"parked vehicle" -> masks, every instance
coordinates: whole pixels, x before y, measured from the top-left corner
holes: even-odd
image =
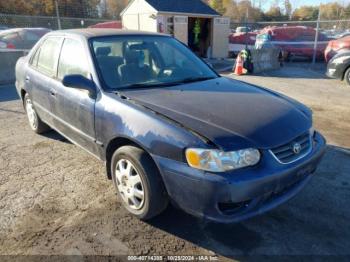
[[[342,52],[337,54],[328,62],[326,75],[331,78],[334,78],[346,81],[349,86],[350,84],[350,51],[346,51],[348,52]]]
[[[0,49],[31,49],[40,38],[47,33],[51,31],[51,30],[43,28],[16,28],[14,29],[10,29],[1,31],[0,34]]]
[[[334,36],[338,39],[341,38],[348,36],[350,36],[350,31],[348,30],[341,32]]]
[[[235,31],[237,33],[246,33],[251,31],[251,28],[244,26],[240,27],[237,27]]]
[[[7,29],[8,29],[8,27],[3,25],[0,25],[0,31]]]
[[[324,54],[326,62],[330,61],[331,58],[335,55],[339,53],[348,52],[350,51],[350,36],[346,36],[335,40],[330,40],[325,50]]]
[[[258,34],[257,32],[250,32],[246,33],[234,33],[229,35],[229,49],[230,57],[236,56],[238,53],[247,47],[249,49],[253,49],[255,44],[256,38]]]
[[[89,28],[99,28],[116,29],[122,29],[122,22],[120,21],[110,21],[108,22],[104,22],[89,26]]]
[[[30,127],[37,133],[43,133],[51,127],[98,158],[105,162],[108,178],[112,179],[122,203],[129,212],[141,219],[148,219],[162,213],[170,200],[188,213],[219,222],[235,222],[263,213],[286,201],[298,193],[311,178],[324,152],[325,140],[312,126],[312,111],[297,101],[263,88],[220,76],[178,40],[166,35],[136,31],[81,29],[52,32],[46,35],[31,51],[29,55],[20,59],[16,67],[16,87],[28,116]]]
[[[268,38],[271,43],[275,46],[282,49],[288,60],[292,56],[299,56],[309,58],[313,58],[314,43],[316,34],[316,30],[312,27],[300,26],[273,26],[264,28],[257,37],[256,44],[259,45],[259,41]],[[323,33],[319,33],[318,38],[318,42],[316,55],[318,59],[323,59],[324,55],[324,51],[330,39],[325,35]],[[263,37],[260,35],[265,35],[268,37]]]

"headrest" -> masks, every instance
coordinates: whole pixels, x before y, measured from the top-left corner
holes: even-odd
[[[111,52],[111,47],[98,47],[96,50],[96,56],[108,56]]]
[[[126,64],[138,64],[139,62],[140,56],[142,56],[142,51],[138,51],[130,50],[125,53],[125,60]]]

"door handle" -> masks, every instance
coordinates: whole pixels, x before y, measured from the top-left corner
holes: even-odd
[[[56,96],[57,92],[56,90],[52,89],[50,89],[50,95],[52,96]]]
[[[28,76],[26,76],[25,79],[26,82],[29,82],[30,81],[30,77]]]

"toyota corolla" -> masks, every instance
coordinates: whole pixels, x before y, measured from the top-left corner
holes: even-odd
[[[313,129],[311,110],[297,101],[261,87],[220,76],[184,45],[170,36],[145,32],[89,29],[50,32],[42,38],[26,57],[19,59],[16,68],[16,87],[26,111],[31,129],[37,133],[44,133],[52,128],[105,163],[107,177],[113,181],[120,200],[129,212],[141,219],[149,219],[161,213],[170,202],[191,214],[220,222],[236,222],[270,210],[296,195],[310,180],[324,152],[325,140],[320,133]]]

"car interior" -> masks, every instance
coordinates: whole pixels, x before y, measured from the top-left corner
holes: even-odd
[[[102,77],[108,87],[113,88],[135,84],[150,82],[156,82],[163,81],[167,82],[185,78],[189,76],[197,75],[195,66],[190,64],[186,64],[180,53],[173,54],[171,58],[171,52],[166,55],[162,54],[160,48],[155,44],[142,41],[134,42],[126,42],[119,42],[105,43],[101,46],[94,47],[95,54]]]
[[[128,43],[124,43],[121,52],[113,52],[113,46],[102,46],[95,49],[96,58],[103,78],[109,87],[113,87],[122,86],[137,82],[145,82],[151,80],[156,74],[150,65],[155,63],[149,61],[153,59],[153,56],[148,49],[147,51],[145,46],[138,44],[129,45]],[[148,53],[147,58],[145,53]]]

